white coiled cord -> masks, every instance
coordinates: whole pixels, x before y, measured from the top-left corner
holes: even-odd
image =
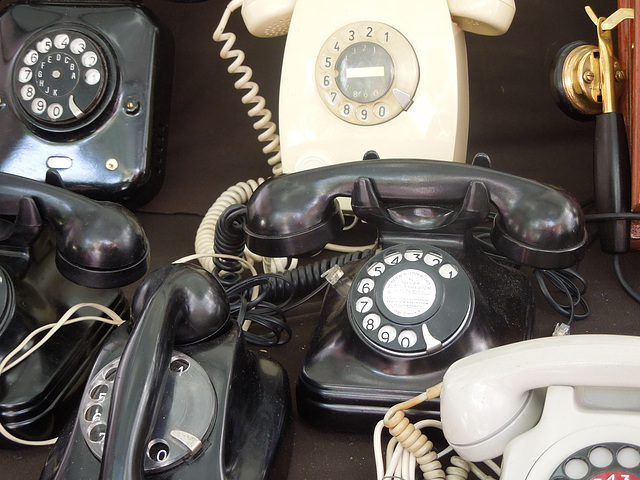
[[[266,130],[257,136],[260,142],[269,142],[263,149],[264,154],[274,154],[267,160],[272,169],[273,175],[280,175],[282,171],[279,137],[276,131],[276,125],[271,121],[272,115],[271,111],[267,108],[265,99],[258,94],[259,88],[257,84],[250,80],[253,73],[250,67],[243,65],[245,55],[243,51],[238,49],[231,50],[236,40],[236,35],[231,32],[224,32],[231,13],[243,5],[243,0],[232,0],[227,6],[219,23],[213,34],[213,40],[217,42],[224,42],[220,53],[221,59],[234,59],[227,69],[230,74],[243,74],[235,83],[234,87],[238,90],[249,90],[242,98],[243,104],[256,104],[247,112],[250,118],[259,117],[252,127],[257,130]]]
[[[249,90],[242,98],[243,104],[255,104],[248,112],[249,117],[258,119],[252,126],[257,130],[265,130],[258,135],[259,142],[268,142],[262,151],[266,154],[274,153],[267,161],[272,168],[272,173],[276,176],[282,174],[282,169],[279,142],[279,137],[276,132],[276,125],[271,121],[272,115],[269,109],[265,108],[266,103],[265,99],[258,95],[259,87],[255,82],[250,81],[252,74],[251,68],[243,64],[245,57],[244,52],[238,49],[232,50],[237,36],[230,32],[224,32],[232,12],[243,5],[243,0],[232,0],[227,6],[216,29],[213,34],[213,40],[217,42],[224,42],[219,56],[224,59],[234,59],[227,69],[230,74],[243,74],[235,83],[234,87],[239,90]],[[217,198],[207,212],[196,232],[195,245],[195,251],[201,265],[209,271],[213,271],[214,242],[216,225],[219,217],[226,208],[234,204],[245,204],[258,186],[265,181],[262,177],[257,180],[247,180],[230,187]],[[264,272],[270,272],[282,271],[291,265],[287,259],[275,259],[259,257],[245,248],[245,256],[249,262],[262,262]]]
[[[260,178],[257,180],[249,180],[245,182],[240,182],[229,188],[216,199],[205,215],[198,228],[196,233],[195,244],[195,251],[198,256],[198,260],[203,267],[210,272],[214,270],[214,262],[213,262],[215,230],[218,219],[224,210],[231,205],[238,204],[245,204],[255,190],[265,179]],[[249,261],[250,252],[245,248],[245,255]],[[250,260],[257,260],[253,258]]]
[[[390,408],[383,419],[376,427],[374,435],[374,449],[377,472],[377,480],[397,479],[408,480],[415,480],[416,465],[421,469],[423,480],[467,480],[471,471],[478,478],[482,480],[495,480],[490,476],[485,474],[475,465],[455,455],[451,459],[451,465],[444,472],[439,457],[451,451],[450,447],[438,454],[433,449],[433,443],[421,432],[419,428],[430,427],[442,428],[441,422],[434,420],[424,420],[413,425],[406,417],[403,410],[411,408],[420,403],[436,398],[440,395],[442,384],[438,384],[415,397]],[[393,438],[388,443],[386,455],[387,463],[385,468],[382,458],[382,451],[380,438],[383,427],[387,427]],[[493,461],[484,462],[499,476],[501,470]]]
[[[273,154],[266,162],[271,166],[274,177],[283,174],[279,139],[275,123],[271,121],[272,113],[266,106],[266,100],[258,94],[259,88],[251,79],[253,73],[250,67],[243,64],[245,57],[244,51],[238,49],[232,50],[237,37],[231,32],[225,32],[231,13],[243,5],[243,0],[232,0],[227,6],[213,35],[213,41],[224,42],[219,56],[224,59],[234,59],[227,69],[230,74],[243,74],[233,85],[237,90],[249,90],[242,98],[243,104],[255,104],[248,112],[249,117],[258,119],[253,125],[255,130],[265,130],[258,135],[258,141],[267,143],[262,150],[266,155]],[[196,233],[195,252],[200,264],[209,271],[213,271],[214,265],[213,261],[215,230],[218,219],[223,211],[232,204],[245,204],[253,192],[265,180],[261,178],[238,183],[225,191],[213,204],[205,215]],[[274,273],[297,267],[297,259],[260,257],[245,248],[244,255],[249,262],[262,262],[264,273]],[[328,244],[324,248],[341,252],[351,252],[371,248],[372,245],[350,247]]]

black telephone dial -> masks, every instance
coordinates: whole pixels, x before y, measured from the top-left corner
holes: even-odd
[[[171,36],[146,9],[132,1],[59,0],[50,2],[37,1],[11,3],[0,15],[0,129],[3,133],[0,143],[0,171],[43,181],[47,180],[97,199],[117,201],[130,205],[140,205],[156,194],[163,181],[172,76],[173,52]]]
[[[296,256],[319,250],[342,230],[344,221],[337,197],[350,197],[354,215],[378,227],[380,252],[343,267],[344,275],[326,294],[318,325],[312,337],[297,386],[298,411],[312,423],[352,429],[366,427],[380,419],[388,407],[406,399],[441,381],[445,371],[457,359],[491,347],[521,340],[530,337],[534,306],[530,284],[522,272],[491,260],[473,237],[471,229],[489,217],[492,204],[496,211],[491,237],[497,251],[512,261],[542,268],[560,268],[574,265],[581,259],[587,242],[584,221],[579,205],[566,193],[539,183],[478,166],[426,160],[372,160],[301,172],[272,179],[259,187],[248,201],[245,228],[249,250],[268,256]],[[438,410],[433,402],[426,408]]]
[[[34,330],[44,325],[57,322],[68,309],[80,303],[95,303],[107,306],[126,319],[128,303],[119,287],[134,282],[147,272],[149,249],[147,239],[141,227],[130,212],[118,204],[99,203],[64,189],[0,172],[0,358],[4,358]],[[37,351],[0,377],[0,422],[12,436],[28,441],[45,441],[54,437],[67,420],[100,347],[112,327],[100,322],[91,321],[65,326]],[[96,311],[89,309],[86,314],[96,315]]]
[[[230,308],[224,289],[213,275],[197,265],[176,264],[163,267],[145,277],[132,299],[132,329],[126,324],[118,327],[108,339],[99,355],[83,394],[76,419],[63,430],[42,472],[41,480],[84,479],[246,479],[285,478],[288,462],[280,448],[286,429],[290,408],[288,380],[282,366],[263,355],[249,350],[240,327],[229,319]]]

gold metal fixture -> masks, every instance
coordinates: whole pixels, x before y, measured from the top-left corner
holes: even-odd
[[[598,46],[588,45],[583,42],[575,42],[566,46],[558,52],[552,74],[552,86],[556,100],[562,109],[571,116],[583,120],[590,119],[599,114],[616,111],[617,100],[622,91],[622,85],[626,79],[626,75],[613,52],[612,30],[624,20],[634,18],[634,10],[630,8],[621,8],[608,17],[597,17],[592,8],[588,6],[584,10],[597,28]]]

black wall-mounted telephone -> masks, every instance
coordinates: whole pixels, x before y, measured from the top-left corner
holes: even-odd
[[[171,92],[173,57],[173,43],[170,35],[147,10],[135,2],[119,0],[107,1],[20,2],[9,5],[0,15],[0,129],[3,133],[0,143],[0,171],[43,181],[47,179],[98,200],[111,200],[139,206],[156,194],[163,181]]]
[[[289,388],[286,374],[280,365],[260,354],[249,351],[240,328],[229,319],[229,305],[224,289],[210,272],[193,265],[177,264],[163,267],[146,277],[136,291],[132,303],[133,331],[125,324],[115,330],[106,343],[96,362],[83,395],[76,420],[67,426],[53,450],[41,475],[41,480],[86,478],[117,479],[257,479],[286,477],[286,461],[276,465],[287,456],[277,454],[289,416]]]
[[[441,381],[445,371],[455,360],[477,351],[529,337],[534,308],[531,288],[523,273],[492,261],[474,240],[470,229],[489,216],[491,204],[496,210],[491,239],[498,252],[515,262],[543,268],[569,267],[581,259],[586,245],[586,232],[580,207],[569,195],[539,183],[477,166],[422,160],[371,160],[277,177],[262,184],[248,201],[245,228],[248,248],[259,254],[290,257],[319,250],[340,232],[344,224],[337,197],[350,197],[354,214],[379,228],[380,253],[344,268],[344,277],[326,293],[319,323],[312,338],[297,387],[298,412],[315,424],[358,429],[378,420],[389,406],[404,400]]]
[[[128,304],[118,287],[131,283],[147,272],[149,247],[145,234],[133,216],[118,204],[102,204],[63,189],[21,177],[0,173],[0,358],[4,358],[36,328],[57,322],[68,309],[80,303],[95,303],[109,307],[122,317],[128,315]],[[0,422],[12,436],[29,441],[44,441],[52,438],[66,422],[101,344],[111,329],[108,325],[91,321],[66,326],[32,355],[0,377]]]

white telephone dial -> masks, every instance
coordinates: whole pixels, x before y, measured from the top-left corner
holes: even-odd
[[[425,158],[465,162],[468,130],[468,86],[466,48],[463,30],[486,35],[500,35],[508,29],[515,13],[514,0],[406,0],[399,2],[363,0],[270,0],[244,0],[242,15],[249,31],[256,36],[267,37],[288,34],[284,55],[279,102],[280,143],[283,171],[287,173],[359,159],[372,149],[382,158]]]
[[[488,350],[465,358],[453,364],[444,377],[441,398],[441,417],[445,437],[458,454],[469,461],[487,460],[503,455],[500,480],[639,480],[640,474],[640,337],[609,335],[573,335],[530,340]]]

